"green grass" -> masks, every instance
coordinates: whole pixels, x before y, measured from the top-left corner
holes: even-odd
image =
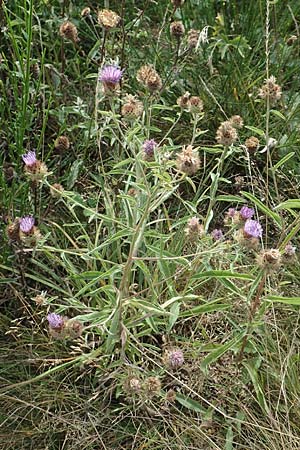
[[[299,121],[300,117],[298,81],[300,38],[297,22],[300,6],[296,0],[291,2],[186,0],[175,12],[171,2],[86,2],[28,0],[3,3],[0,10],[2,37],[0,50],[1,216],[0,297],[0,399],[1,449],[137,449],[297,450],[300,446],[299,415],[299,263],[297,255],[290,265],[284,261],[274,274],[259,266],[257,257],[261,249],[276,248],[283,254],[289,241],[299,248]],[[224,218],[229,207],[251,206],[264,231],[258,250],[246,250],[236,236],[241,225],[224,226]],[[17,218],[33,214],[41,234],[34,246],[9,239],[6,228]],[[113,62],[125,68],[119,93],[104,96],[98,77],[102,64]],[[82,325],[80,336],[57,339],[48,327],[47,313],[57,313]],[[234,145],[225,147],[216,143],[218,125],[234,115],[242,116],[244,124]],[[135,79],[139,67],[153,63],[162,80],[163,90],[152,95]],[[36,184],[25,172],[21,155],[32,149],[47,166],[49,174]],[[183,147],[192,144],[201,158],[200,170],[190,176],[178,170],[176,160]],[[130,123],[120,115],[125,93],[136,95],[143,102],[144,114]],[[284,94],[274,106],[259,97],[259,90],[267,76],[274,75]],[[106,6],[123,16],[118,28],[105,34],[97,20],[97,9]],[[203,113],[196,115],[180,109],[176,100],[187,91],[203,100]],[[187,32],[192,28],[201,30],[208,25],[208,43],[201,43],[197,51],[187,49]],[[75,43],[59,36],[59,27],[67,18],[77,26],[79,41]],[[175,371],[166,364],[166,352],[175,346],[183,352],[185,363]],[[168,28],[172,20],[182,20],[186,34],[178,47]],[[197,217],[205,230],[194,242],[186,231],[190,218]],[[142,143],[148,138],[160,143],[151,162],[143,158]],[[260,139],[259,151],[249,155],[243,144],[252,134]],[[146,391],[150,376],[159,379],[162,386],[156,396]],[[70,148],[58,152],[54,140],[63,134],[69,138]],[[54,182],[65,188],[56,198],[49,193]],[[222,227],[225,238],[214,242],[211,231]],[[266,152],[261,152],[269,136],[278,143]],[[140,386],[136,393],[128,388],[131,379],[137,379]],[[82,19],[81,10],[89,5],[92,14]],[[290,46],[287,42],[292,34],[298,37]]]

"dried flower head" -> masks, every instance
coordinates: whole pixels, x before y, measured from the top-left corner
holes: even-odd
[[[188,220],[187,225],[184,231],[187,237],[190,242],[194,242],[200,238],[204,236],[205,233],[204,228],[202,224],[200,224],[199,219],[196,217],[192,217],[192,218]]]
[[[67,21],[63,23],[62,23],[59,30],[60,36],[75,43],[79,41],[78,36],[78,32],[76,27],[72,22],[68,21]]]
[[[36,63],[31,64],[30,69],[30,71],[33,76],[33,78],[37,80],[39,78],[40,74],[40,67],[39,63],[35,62]]]
[[[259,146],[259,141],[257,137],[251,136],[245,141],[245,145],[249,153],[255,153]]]
[[[108,30],[117,27],[121,19],[119,15],[115,13],[115,12],[108,9],[105,9],[98,12],[98,23],[106,29]]]
[[[246,248],[250,250],[257,250],[260,244],[259,238],[257,237],[253,237],[245,233],[243,228],[240,228],[239,230],[234,233],[234,240],[241,246]]]
[[[180,108],[187,110],[189,110],[190,102],[190,94],[191,93],[187,92],[185,94],[177,99],[177,105],[181,107]]]
[[[79,337],[82,335],[83,327],[81,322],[77,320],[73,319],[72,319],[65,321],[65,326],[66,334],[72,339],[74,339]]]
[[[81,13],[81,17],[84,18],[90,15],[91,11],[92,10],[88,7],[86,7],[82,9]]]
[[[273,104],[280,100],[282,95],[282,90],[280,86],[276,83],[276,79],[273,75],[271,77],[265,80],[265,84],[261,87],[258,94],[261,98],[265,99],[269,98],[271,104]]]
[[[199,30],[191,29],[188,33],[188,47],[191,48],[196,48],[198,45],[200,36],[200,32]]]
[[[297,260],[296,251],[296,247],[294,246],[290,243],[288,243],[285,247],[284,251],[282,255],[282,262],[287,265],[295,263]]]
[[[211,235],[213,239],[213,240],[218,241],[219,241],[224,239],[224,235],[222,230],[220,229],[214,229],[211,234]]]
[[[171,3],[177,8],[182,6],[184,2],[184,0],[171,0]]]
[[[63,152],[69,149],[70,147],[70,142],[67,136],[63,135],[58,137],[57,137],[54,144],[55,149],[60,152]]]
[[[182,350],[176,348],[174,349],[166,350],[166,351],[163,357],[164,364],[169,368],[175,370],[181,367],[184,363],[184,356]]]
[[[234,128],[241,129],[243,128],[244,124],[242,117],[238,115],[233,115],[229,120],[229,121]]]
[[[189,100],[189,110],[190,112],[195,114],[197,113],[201,113],[203,110],[203,103],[199,96],[191,96]]]
[[[171,23],[170,27],[170,31],[171,35],[178,39],[179,39],[184,35],[185,31],[185,29],[183,23],[180,21],[175,21]]]
[[[239,212],[241,219],[244,220],[251,219],[253,217],[254,213],[254,209],[252,208],[246,207],[248,206],[243,206]]]
[[[143,386],[146,394],[148,397],[152,397],[158,395],[159,395],[161,388],[161,382],[158,377],[148,377],[145,381]]]
[[[176,393],[173,389],[169,389],[166,394],[166,395],[165,399],[167,403],[175,403],[176,399]]]
[[[151,140],[145,140],[142,146],[143,151],[144,153],[143,155],[145,160],[148,161],[152,161],[154,156],[154,151],[157,146],[157,142],[153,139],[149,139]]]
[[[140,392],[141,392],[141,388],[142,388],[140,379],[138,377],[131,375],[132,376],[128,376],[124,383],[124,389],[127,394],[132,395],[136,394]]]
[[[13,222],[8,225],[6,229],[7,236],[10,241],[19,241],[20,239],[20,219],[18,218],[16,218]]]
[[[188,175],[192,175],[196,173],[199,169],[200,167],[200,159],[198,153],[199,152],[190,145],[187,146],[183,147],[181,153],[179,153],[176,161],[177,169],[187,174]]]
[[[190,96],[190,92],[186,92],[185,94],[177,99],[177,104],[183,109],[187,111],[192,113],[197,114],[201,113],[203,110],[203,103],[199,96]]]
[[[126,119],[135,119],[141,116],[143,112],[144,108],[143,107],[143,103],[134,96],[129,94],[128,93],[125,97],[123,107],[122,105],[121,112],[122,116]]]
[[[58,183],[54,183],[54,184],[50,186],[50,195],[54,198],[59,198],[61,197],[63,192],[64,192],[64,189],[62,185]]]
[[[281,252],[277,249],[269,249],[267,250],[263,250],[257,257],[257,262],[260,267],[264,269],[268,272],[271,272],[278,271],[281,265],[282,261]]]
[[[299,38],[295,35],[291,35],[286,41],[287,45],[292,46],[298,39]]]
[[[150,92],[154,92],[160,90],[162,86],[162,83],[161,79],[159,75],[152,65],[144,65],[138,70],[137,75],[136,77],[138,82],[139,82],[147,88]]]
[[[218,129],[216,135],[216,139],[218,143],[224,145],[224,146],[228,146],[232,144],[237,140],[238,136],[236,129],[232,126],[231,122],[227,121],[226,121],[222,123],[221,124]]]
[[[41,291],[41,293],[34,297],[32,297],[32,300],[37,304],[35,305],[41,306],[45,305],[47,302],[47,291]]]

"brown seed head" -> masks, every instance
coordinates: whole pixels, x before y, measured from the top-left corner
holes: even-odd
[[[242,117],[238,115],[233,115],[229,120],[229,121],[234,128],[238,129],[242,129],[244,125],[244,123]]]
[[[234,235],[234,240],[242,247],[249,250],[256,250],[259,248],[260,244],[259,238],[251,237],[246,236],[244,232],[243,228],[240,228]]]
[[[158,377],[149,377],[145,380],[144,384],[144,388],[146,395],[148,395],[150,397],[155,396],[159,394],[161,389],[161,382]]]
[[[205,235],[205,233],[204,228],[202,224],[200,224],[199,219],[196,217],[192,217],[192,218],[188,220],[187,225],[184,231],[189,241],[194,242]]]
[[[185,94],[177,99],[177,105],[184,109],[188,110],[190,105],[190,94],[191,93],[187,92]]]
[[[19,229],[20,227],[19,218],[16,218],[14,221],[7,226],[6,231],[8,239],[12,241],[18,241],[20,240]]]
[[[281,265],[282,261],[281,252],[277,249],[270,249],[268,250],[264,250],[258,255],[257,260],[258,265],[263,268],[268,272],[271,272],[278,271]]]
[[[62,135],[62,136],[57,137],[54,144],[55,149],[60,152],[63,152],[69,149],[70,147],[70,142],[67,136]]]
[[[160,77],[159,75],[152,65],[144,65],[138,70],[136,79],[147,88],[150,92],[154,92],[160,90],[162,86],[162,82]]]
[[[261,98],[265,99],[269,97],[271,104],[273,104],[280,100],[282,95],[282,90],[280,86],[276,83],[276,79],[273,75],[271,77],[265,80],[265,84],[261,87],[258,94]]]
[[[187,174],[188,175],[192,175],[196,173],[199,169],[200,167],[200,159],[198,153],[198,151],[194,149],[190,144],[182,149],[181,153],[179,153],[176,161],[177,169]]]
[[[185,29],[183,23],[180,21],[175,21],[171,23],[170,27],[170,31],[171,35],[177,38],[181,38],[184,34],[185,33]]]
[[[59,32],[60,32],[60,36],[67,39],[67,40],[71,40],[74,43],[78,42],[78,32],[76,27],[72,22],[68,21],[65,22],[61,24]]]
[[[124,385],[124,389],[126,393],[131,395],[134,394],[139,393],[141,390],[141,383],[140,379],[135,376],[129,376],[125,381]]]
[[[113,11],[106,9],[105,9],[98,12],[98,23],[106,29],[108,30],[117,27],[121,19],[120,16]]]
[[[216,139],[218,143],[224,145],[224,146],[228,146],[232,144],[237,140],[238,136],[238,135],[236,130],[229,121],[222,122],[218,129],[216,135]]]
[[[54,183],[54,184],[50,186],[50,195],[54,198],[60,198],[62,193],[64,192],[64,189],[62,185],[57,183]]]
[[[299,38],[295,35],[291,35],[286,41],[287,45],[292,46],[298,39]]]
[[[255,153],[259,146],[259,141],[257,137],[251,136],[245,141],[245,145],[249,153]]]
[[[188,47],[191,48],[195,48],[197,47],[200,35],[200,31],[199,30],[191,29],[188,33]]]
[[[125,97],[123,107],[122,105],[121,112],[122,116],[126,119],[133,119],[137,118],[141,116],[143,112],[143,103],[134,96],[129,94],[128,93]]]
[[[191,113],[201,113],[203,110],[203,103],[199,96],[191,96],[189,102],[189,109]]]
[[[177,8],[182,6],[184,2],[184,0],[171,0],[171,3]]]
[[[82,9],[81,13],[81,17],[84,18],[90,15],[91,11],[92,10],[88,7],[86,7]]]

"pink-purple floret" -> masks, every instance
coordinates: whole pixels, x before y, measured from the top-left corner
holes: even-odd
[[[49,322],[49,327],[53,329],[57,329],[62,328],[62,327],[64,324],[64,320],[62,316],[58,314],[54,313],[49,313],[47,316],[48,324]]]
[[[22,218],[21,218],[19,223],[21,231],[26,234],[31,232],[34,226],[35,221],[34,217],[30,216],[26,216]]]
[[[217,241],[220,240],[222,240],[224,237],[223,231],[220,229],[214,229],[211,234],[213,239]]]
[[[251,219],[247,219],[244,226],[244,232],[245,232],[247,236],[251,237],[258,238],[262,237],[262,231],[263,231],[262,227],[259,222]]]
[[[23,162],[24,162],[26,166],[33,166],[36,162],[37,161],[36,157],[36,153],[33,151],[28,151],[27,153],[22,155]]]
[[[236,212],[236,209],[234,208],[229,208],[227,212],[227,214],[228,216],[233,218]]]
[[[145,140],[142,147],[147,156],[153,156],[154,152],[154,150],[157,145],[156,141],[153,139],[149,139],[151,140]]]
[[[170,355],[169,356],[169,360],[171,367],[175,369],[178,368],[183,365],[184,361],[184,358],[183,353],[180,349],[171,351]]]
[[[240,215],[244,220],[251,219],[253,217],[254,213],[254,209],[250,208],[246,206],[243,206],[240,211]]]
[[[115,66],[111,65],[108,66],[104,66],[99,77],[99,81],[105,83],[118,84],[121,79],[124,71]]]

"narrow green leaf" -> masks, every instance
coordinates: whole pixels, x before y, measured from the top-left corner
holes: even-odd
[[[295,155],[295,152],[291,152],[289,153],[282,158],[281,160],[276,163],[272,169],[274,171],[275,171],[281,166],[285,163],[291,158]]]
[[[209,365],[216,361],[225,353],[237,345],[244,335],[244,333],[242,333],[235,337],[225,344],[218,346],[218,348],[213,351],[207,356],[204,358],[200,366],[203,371],[206,372]]]
[[[213,270],[211,271],[206,271],[195,274],[192,278],[194,279],[209,278],[232,278],[249,280],[253,280],[254,278],[252,275],[248,274],[237,273],[229,271]]]
[[[281,203],[274,208],[274,209],[279,210],[283,209],[287,210],[292,209],[299,209],[300,207],[300,199],[290,199],[286,201],[282,203]]]
[[[243,363],[244,367],[246,368],[248,372],[256,392],[257,400],[261,408],[265,414],[269,414],[270,412],[264,394],[263,389],[260,384],[258,377],[257,370],[258,369],[249,363]]]
[[[195,412],[205,414],[206,412],[205,408],[198,402],[197,401],[190,398],[191,397],[183,396],[182,394],[178,393],[176,393],[176,400],[183,406]]]
[[[277,302],[286,304],[291,305],[299,305],[300,307],[300,297],[289,297],[273,296],[269,296],[264,299],[271,302]]]

